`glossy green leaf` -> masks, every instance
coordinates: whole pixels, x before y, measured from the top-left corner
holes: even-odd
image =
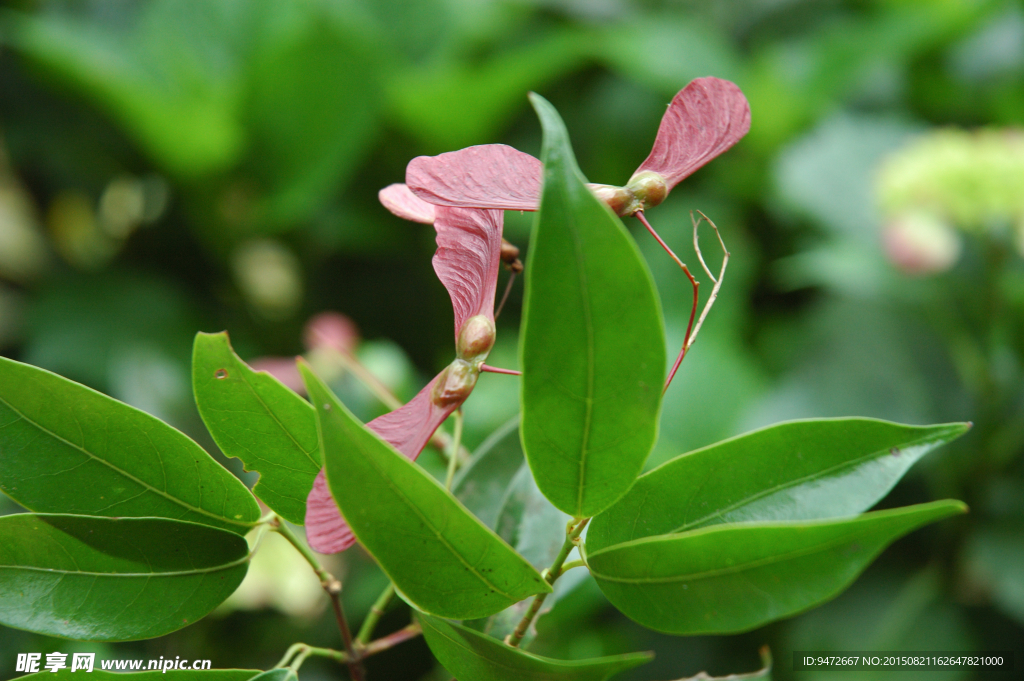
[[[565,127],[551,105],[535,94],[532,99],[544,129],[545,184],[529,249],[521,342],[522,368],[522,439],[526,455],[539,487],[557,508],[575,517],[594,516],[615,502],[634,482],[655,441],[665,365],[664,335],[660,307],[651,275],[636,246],[618,218],[587,189],[573,157]]]
[[[96,656],[92,673],[81,670],[71,671],[71,655],[66,660],[67,667],[56,672],[44,671],[17,677],[18,681],[74,681],[82,679],[82,674],[88,674],[87,678],[91,681],[248,681],[261,674],[261,670],[226,669],[193,670],[189,669],[158,671],[154,670],[128,673],[103,670],[100,667],[102,659],[101,655]],[[46,659],[44,655],[40,663],[45,664]]]
[[[456,499],[421,468],[407,459],[359,422],[302,361],[299,365],[317,414],[320,440],[328,483],[335,500],[359,541],[374,557],[404,596],[420,610],[457,620],[488,616],[534,594],[552,590],[539,573],[466,509]]]
[[[180,629],[205,616],[232,593],[245,577],[250,553],[244,537],[208,526],[159,518],[112,518],[68,515],[22,514],[0,517],[0,621],[5,625],[49,635],[76,639],[117,641],[153,638]]]
[[[315,414],[310,404],[267,373],[254,371],[232,351],[227,333],[215,334],[198,333],[195,339],[192,370],[193,389],[199,412],[215,441],[225,455],[242,459],[247,471],[257,471],[261,476],[252,491],[273,510],[291,523],[304,525],[306,500],[322,465],[318,446]]]
[[[439,662],[460,681],[603,681],[617,673],[646,663],[653,659],[653,653],[634,653],[584,660],[564,661],[538,656],[505,645],[499,641],[455,623],[449,622],[419,613],[417,618],[421,625],[426,642]]]
[[[485,524],[492,529],[496,526],[498,515],[510,483],[524,462],[519,436],[519,419],[517,415],[497,430],[478,446],[469,462],[460,469],[454,480],[452,488],[456,498]]]
[[[825,602],[843,591],[883,549],[898,538],[927,523],[967,510],[963,502],[946,500],[836,520],[719,525],[681,534],[640,539],[587,554],[588,565],[601,590],[620,611],[639,623],[657,631],[683,635],[743,632]]]
[[[241,482],[211,458],[198,444],[158,419],[86,387],[39,368],[0,358],[0,490],[31,511],[124,517],[165,517],[205,524],[244,534],[260,517],[256,500]]]
[[[642,537],[682,532],[713,524],[744,521],[805,520],[855,515],[870,508],[887,493],[915,462],[932,450],[964,434],[971,425],[959,423],[920,427],[862,418],[799,420],[773,425],[680,456],[643,475],[620,501],[592,521],[587,533],[587,547],[590,552]]]

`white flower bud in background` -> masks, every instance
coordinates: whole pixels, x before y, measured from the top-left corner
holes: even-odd
[[[302,300],[303,290],[301,268],[298,258],[282,243],[269,239],[254,239],[239,246],[232,255],[231,260],[236,282],[247,302],[261,315],[272,320],[286,319],[296,312]]]
[[[898,268],[908,274],[921,275],[943,272],[953,267],[962,252],[962,238],[948,223],[927,213],[919,212],[909,212],[888,221],[882,229],[882,243],[887,258]]]

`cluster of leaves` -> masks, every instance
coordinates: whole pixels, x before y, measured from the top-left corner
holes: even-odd
[[[922,455],[966,431],[966,423],[918,428],[862,418],[783,423],[691,452],[639,476],[653,446],[659,422],[666,356],[660,304],[647,265],[619,219],[587,186],[576,164],[564,125],[550,103],[533,97],[544,131],[542,189],[526,266],[527,288],[520,348],[523,368],[521,437],[525,483],[535,485],[566,534],[549,566],[534,564],[507,542],[506,509],[483,508],[486,524],[452,494],[480,487],[473,475],[494,468],[495,446],[479,452],[457,483],[441,484],[412,461],[446,415],[464,402],[493,342],[493,316],[478,314],[493,306],[493,285],[459,313],[460,301],[497,267],[501,239],[490,241],[492,265],[448,284],[457,307],[457,360],[406,406],[365,427],[302,362],[308,403],[268,375],[252,371],[232,351],[225,334],[197,336],[193,359],[193,388],[201,414],[218,445],[262,475],[252,493],[185,435],[149,415],[44,370],[0,358],[0,490],[31,511],[0,518],[0,621],[7,625],[79,640],[130,640],[155,637],[183,627],[208,613],[239,585],[251,554],[242,535],[259,525],[290,534],[279,518],[309,525],[325,522],[313,504],[319,472],[349,527],[415,612],[415,624],[442,665],[461,679],[600,679],[650,660],[644,653],[566,662],[524,653],[518,647],[575,550],[607,599],[632,619],[654,630],[676,635],[742,632],[812,607],[839,594],[889,543],[925,524],[966,510],[962,503],[948,500],[865,514]],[[435,220],[440,246],[435,267],[451,274],[451,251],[474,249],[445,231],[462,223],[439,210]],[[534,601],[504,643],[493,637],[497,616],[532,596]],[[342,625],[347,651],[329,651],[353,670],[372,643],[357,640],[355,651]],[[289,678],[312,650],[308,647],[268,676]],[[536,531],[522,512],[515,534],[529,542]],[[694,84],[679,94],[682,102],[705,86]],[[261,519],[256,497],[274,511]],[[328,591],[337,588],[330,577],[320,574]]]
[[[949,497],[967,500],[974,512],[894,546],[843,596],[823,608],[745,636],[682,639],[655,635],[614,616],[590,578],[544,620],[535,650],[562,657],[655,647],[659,660],[633,675],[671,679],[680,668],[735,669],[737,656],[768,640],[773,650],[1013,647],[1024,633],[1024,506],[1024,433],[1020,419],[1024,334],[1024,266],[1003,203],[982,232],[973,220],[1010,174],[970,173],[954,197],[931,172],[916,190],[947,197],[922,219],[898,221],[901,253],[922,251],[948,270],[939,276],[911,279],[887,264],[877,236],[889,215],[886,188],[873,195],[885,157],[933,126],[986,127],[1000,140],[1024,123],[1024,14],[1016,0],[729,3],[424,0],[413,4],[384,0],[10,1],[0,24],[0,351],[72,378],[171,422],[219,457],[192,404],[188,358],[195,328],[231,328],[233,345],[244,358],[300,353],[302,320],[324,309],[344,310],[365,333],[357,355],[404,402],[452,358],[450,306],[428,263],[434,235],[381,213],[376,190],[400,177],[409,157],[497,140],[534,153],[540,144],[523,92],[534,89],[553,100],[569,122],[580,164],[593,179],[622,177],[635,167],[665,106],[682,82],[714,72],[742,85],[758,116],[746,142],[675,191],[658,211],[665,224],[687,224],[686,210],[699,207],[725,226],[733,252],[727,289],[702,333],[703,343],[666,396],[651,466],[736,433],[785,419],[859,414],[917,424],[973,419],[971,433],[914,469],[882,506]],[[263,667],[275,663],[282,630],[327,646],[336,634],[330,617],[288,619],[271,609],[213,617],[157,642],[79,645],[115,656],[188,651],[228,665],[259,658]],[[680,347],[690,309],[689,291],[676,268],[647,237],[638,240],[662,293],[669,346]],[[467,413],[464,442],[471,448],[518,409],[506,379],[482,377]],[[369,609],[383,582],[362,551],[349,551],[333,570],[346,576],[346,607],[356,615]],[[388,410],[315,351],[312,364],[364,422]],[[525,556],[532,546],[513,518],[537,497],[529,474],[518,476],[498,533]],[[514,367],[520,289],[515,287],[499,323],[492,363]],[[0,628],[0,679],[12,672],[15,651],[59,647],[60,641]],[[425,647],[414,643],[368,662],[411,674],[432,665]],[[509,213],[507,238],[526,247],[530,221]],[[247,605],[289,600],[290,590],[276,584]],[[249,572],[261,574],[275,547],[267,541]],[[419,461],[436,475],[444,463],[430,449]],[[577,569],[557,581],[556,595],[586,571]],[[549,565],[564,538],[559,530],[549,555],[535,565]],[[499,506],[506,480],[487,485]],[[947,221],[965,233],[941,240]],[[949,680],[969,677],[961,668],[940,675]],[[252,484],[236,462],[219,459]],[[0,514],[16,505],[0,497]]]

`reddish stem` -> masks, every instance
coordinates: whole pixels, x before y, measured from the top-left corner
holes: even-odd
[[[687,267],[676,255],[657,233],[647,220],[642,211],[637,211],[635,215],[662,247],[672,258],[682,270],[690,281],[693,292],[693,301],[688,324],[681,349],[668,376],[663,389],[664,393],[672,381],[688,350],[690,337],[695,320],[699,304],[699,298],[698,293],[699,283],[693,276]]]
[[[521,376],[522,372],[515,370],[506,369],[494,367],[484,364],[480,364],[480,371],[487,372],[510,375]]]
[[[360,658],[366,657],[375,654],[418,636],[422,631],[419,623],[413,623],[401,629],[388,635],[370,642],[365,648]]]
[[[503,295],[495,311],[494,316],[495,320],[498,318],[510,294],[515,278],[515,272],[511,272]]]

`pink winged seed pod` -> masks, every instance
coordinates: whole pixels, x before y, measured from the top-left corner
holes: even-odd
[[[729,81],[708,77],[694,80],[674,97],[661,121],[651,153],[624,187],[590,184],[591,189],[620,216],[630,216],[661,203],[674,186],[714,158],[730,148],[750,130],[750,111],[748,102],[738,87]],[[536,158],[504,145],[480,145],[431,157],[417,157],[408,164],[406,180],[412,195],[434,206],[443,206],[532,211],[538,208],[544,167]],[[394,213],[403,218],[424,222],[429,210],[396,189],[381,201]]]
[[[433,222],[437,235],[438,248],[433,259],[434,270],[451,295],[455,316],[457,358],[405,405],[370,422],[367,426],[411,460],[415,460],[442,422],[462,404],[472,391],[484,360],[494,343],[494,302],[501,252],[503,213],[499,210],[484,210],[453,207],[434,207],[401,190],[388,194],[395,201],[389,204],[382,191],[381,200],[392,212],[419,222]],[[322,469],[307,499],[305,526],[309,546],[321,553],[335,553],[345,550],[356,540],[331,495]]]
[[[712,77],[693,80],[674,97],[661,121],[651,153],[623,187],[589,183],[590,189],[620,217],[636,216],[690,280],[694,293],[694,305],[683,345],[666,380],[665,390],[671,382],[717,292],[713,292],[696,327],[697,283],[687,268],[655,231],[644,215],[644,209],[659,205],[677,184],[714,158],[729,149],[750,130],[750,106],[739,88],[731,82]],[[428,223],[432,211],[447,207],[533,211],[539,206],[544,168],[536,158],[504,145],[480,145],[431,157],[417,157],[407,166],[406,185],[392,185],[381,192],[381,202],[398,217]],[[720,285],[721,275],[714,283]]]

